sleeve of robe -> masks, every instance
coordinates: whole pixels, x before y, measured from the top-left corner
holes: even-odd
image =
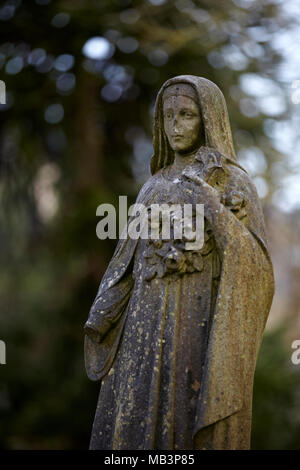
[[[264,329],[274,293],[274,285],[273,270],[267,247],[262,210],[255,187],[245,172],[239,168],[230,165],[231,174],[226,190],[228,207],[212,195],[213,188],[209,187],[204,188],[206,197],[205,216],[212,227],[221,263],[221,272],[216,302],[212,318],[205,364],[198,405],[194,431],[194,435],[201,429],[229,416],[246,407],[251,405],[254,371]]]
[[[108,372],[111,367],[118,348],[126,318],[126,310],[134,283],[132,275],[132,262],[137,241],[128,237],[125,239],[120,239],[113,256],[99,286],[98,292],[89,313],[88,319],[84,326],[85,335],[84,348],[85,365],[87,374],[90,380],[94,381],[101,380]],[[136,203],[142,203],[146,202],[152,189],[153,176],[142,188],[137,199]],[[128,226],[131,220],[129,219]]]

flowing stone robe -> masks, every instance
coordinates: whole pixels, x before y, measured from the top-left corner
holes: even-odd
[[[102,281],[86,325],[85,354],[87,372],[90,380],[101,380],[100,393],[91,437],[91,449],[249,449],[250,440],[252,391],[255,365],[267,316],[271,305],[274,290],[272,266],[267,248],[262,211],[255,188],[247,174],[232,156],[226,155],[215,148],[204,146],[199,149],[190,170],[209,184],[204,188],[181,175],[177,178],[169,178],[169,165],[162,165],[146,183],[136,200],[148,207],[152,204],[204,203],[205,227],[205,243],[200,251],[186,251],[182,240],[120,240]],[[93,332],[97,332],[101,341],[94,341]]]

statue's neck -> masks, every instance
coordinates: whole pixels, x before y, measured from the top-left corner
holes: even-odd
[[[179,171],[190,165],[194,162],[197,150],[195,150],[192,152],[187,154],[183,154],[176,152],[175,151],[175,156],[174,161],[172,167],[177,170]]]

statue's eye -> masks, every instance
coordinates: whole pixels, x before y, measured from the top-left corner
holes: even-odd
[[[165,116],[167,119],[171,119],[172,117],[172,113],[171,112],[167,112],[166,114],[165,112]]]
[[[192,118],[194,114],[193,113],[189,111],[183,110],[181,113],[182,116],[186,118]]]

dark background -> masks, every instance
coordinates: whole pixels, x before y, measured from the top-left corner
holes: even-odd
[[[297,24],[293,15],[282,9],[281,1],[231,0],[170,1],[92,0],[8,0],[0,3],[0,79],[6,83],[6,104],[0,104],[0,187],[1,202],[0,225],[1,260],[0,275],[0,337],[7,346],[7,365],[0,365],[0,449],[87,449],[99,387],[88,380],[85,374],[83,358],[83,327],[102,276],[116,244],[114,240],[99,241],[96,236],[96,207],[102,203],[118,204],[118,195],[128,195],[131,203],[148,175],[151,154],[152,113],[156,93],[164,81],[179,74],[192,74],[209,78],[222,89],[227,102],[237,153],[253,177],[262,198],[276,275],[277,290],[259,358],[255,380],[252,449],[300,449],[300,367],[291,363],[291,341],[300,339],[299,304],[300,257],[299,252],[299,208],[284,203],[285,181],[299,169],[299,162],[291,166],[288,153],[274,142],[280,138],[281,126],[297,114],[297,103],[291,101],[292,83],[281,78],[278,72],[287,60],[274,39],[284,31],[292,33]],[[265,91],[255,94],[249,85],[249,79],[264,80]],[[277,91],[269,103],[262,100],[272,87]]]

